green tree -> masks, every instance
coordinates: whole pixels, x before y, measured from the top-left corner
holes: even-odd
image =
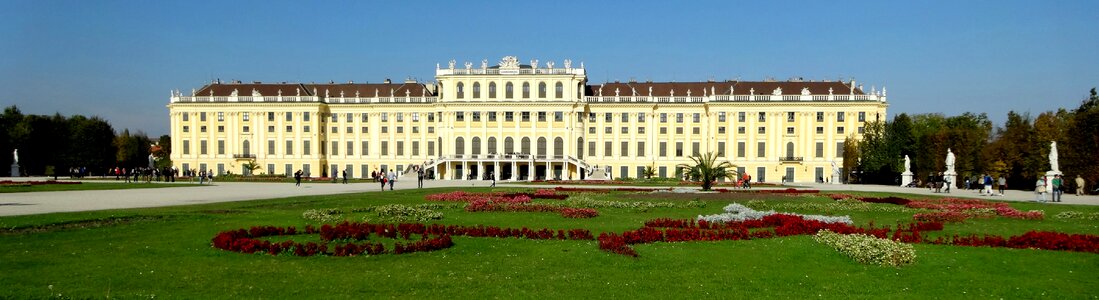
[[[852,176],[853,172],[858,171],[857,169],[859,158],[858,141],[849,135],[845,140],[843,151],[843,169],[841,175],[841,177],[844,183],[852,182]]]
[[[1099,143],[1099,95],[1093,87],[1089,97],[1082,102],[1080,106],[1073,111],[1073,117],[1067,126],[1065,142],[1063,148],[1059,142],[1060,167],[1067,176],[1075,179],[1075,175],[1081,175],[1090,185],[1088,189],[1094,189],[1095,184],[1099,182]]]
[[[689,157],[692,162],[688,164],[681,164],[678,166],[686,171],[689,177],[698,179],[702,181],[702,190],[709,191],[716,180],[724,178],[737,178],[736,170],[736,166],[727,161],[721,162],[717,162],[718,155],[713,152],[708,152],[704,154],[697,153]]]

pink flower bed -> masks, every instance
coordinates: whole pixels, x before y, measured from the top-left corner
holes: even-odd
[[[1028,220],[1044,220],[1044,213],[1040,211],[1029,211],[1025,212],[1017,210],[1006,203],[988,201],[976,199],[961,199],[955,198],[912,200],[895,197],[876,198],[872,197],[859,197],[842,194],[833,194],[829,196],[836,200],[843,199],[856,199],[864,202],[879,203],[886,203],[905,206],[911,208],[934,210],[936,212],[915,214],[913,218],[918,221],[931,222],[963,222],[968,219],[972,218],[991,217],[996,216]]]

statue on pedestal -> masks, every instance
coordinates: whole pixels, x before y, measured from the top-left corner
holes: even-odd
[[[13,164],[18,164],[19,160],[18,151],[18,149],[14,149],[13,154]]]
[[[1050,148],[1051,147],[1049,155],[1049,160],[1052,172],[1060,173],[1059,169],[1058,154],[1056,142],[1052,140]]]
[[[911,173],[910,167],[911,169],[911,164],[910,159],[908,155],[905,155],[904,160],[905,174],[906,173]]]
[[[951,150],[949,147],[945,162],[946,168],[946,173],[955,173],[955,156]]]

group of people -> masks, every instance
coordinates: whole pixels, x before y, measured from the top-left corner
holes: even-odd
[[[1046,202],[1046,194],[1049,193],[1051,197],[1050,202],[1062,202],[1062,197],[1065,187],[1063,175],[1054,175],[1053,177],[1045,176],[1040,176],[1035,183],[1035,202]],[[1075,192],[1076,196],[1081,196],[1085,195],[1085,191],[1086,181],[1080,176],[1078,174],[1074,181],[1076,187]],[[1099,191],[1098,187],[1095,191]]]
[[[941,192],[949,193],[951,188],[952,182],[950,182],[950,177],[946,176],[944,172],[936,173],[931,173],[928,175],[927,184],[929,191],[933,191],[936,193],[943,193]]]
[[[377,182],[381,182],[381,190],[385,190],[386,183],[390,186],[390,190],[394,190],[394,186],[397,179],[397,173],[391,170],[387,172],[384,170],[380,172],[376,171],[371,171],[371,178]]]
[[[990,174],[981,174],[983,175],[977,176],[975,180],[968,178],[965,180],[964,187],[966,190],[977,189],[980,195],[995,196],[1004,196],[1004,190],[1007,186],[1007,182],[1005,177],[1001,175],[998,179],[994,179]],[[994,185],[997,189],[998,194],[993,192]]]
[[[83,178],[88,175],[88,172],[86,167],[70,167],[69,170],[69,174],[70,178]]]
[[[127,183],[133,182],[134,183],[145,181],[146,183],[154,181],[174,182],[179,172],[175,167],[165,167],[160,169],[140,167],[134,168],[126,168],[116,167],[107,171],[108,173],[115,176],[117,180],[126,180]],[[76,173],[78,178],[86,175],[86,169],[82,168],[73,168]]]

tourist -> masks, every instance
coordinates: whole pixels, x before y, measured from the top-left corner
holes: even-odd
[[[417,171],[418,187],[418,188],[422,188],[423,186],[424,175],[424,171],[422,169],[418,169]]]
[[[998,179],[998,188],[999,194],[1000,196],[1004,196],[1004,191],[1006,187],[1007,184],[1006,179],[1002,174]]]
[[[295,186],[300,186],[301,181],[303,173],[300,169],[293,174],[294,176],[295,182]]]
[[[986,194],[990,196],[993,195],[992,190],[993,179],[992,179],[991,175],[987,174],[985,174],[983,179],[984,183],[984,191],[982,191],[982,194]]]
[[[348,171],[344,170],[342,172],[343,181],[342,182],[343,184],[347,184],[347,172]]]
[[[212,185],[214,181],[214,174],[215,174],[212,169],[211,169],[207,171],[208,180],[210,185]]]
[[[397,175],[395,171],[390,171],[387,179],[391,191],[394,190],[394,185],[397,179]]]
[[[1085,181],[1080,175],[1077,175],[1076,180],[1075,178],[1076,190],[1076,195],[1079,196],[1083,196],[1086,182]]]
[[[375,181],[377,181],[377,174],[376,170],[375,170],[371,172],[370,178]]]
[[[495,187],[496,185],[496,178],[492,172],[491,172],[487,174],[491,177],[492,183],[490,187]]]
[[[198,174],[199,180],[199,184],[201,185],[205,183],[205,179],[206,175],[205,174],[205,170],[201,170]]]
[[[1045,182],[1044,178],[1040,177],[1037,179],[1036,184],[1035,190],[1036,198],[1035,202],[1045,202],[1046,185]]]
[[[386,176],[382,176],[385,172],[384,168],[383,171],[377,175],[381,178],[377,180],[377,181],[381,183],[381,190],[384,191],[387,181],[387,180]]]
[[[1051,198],[1051,202],[1061,202],[1062,186],[1062,179],[1061,175],[1055,175],[1051,183],[1052,191]]]

